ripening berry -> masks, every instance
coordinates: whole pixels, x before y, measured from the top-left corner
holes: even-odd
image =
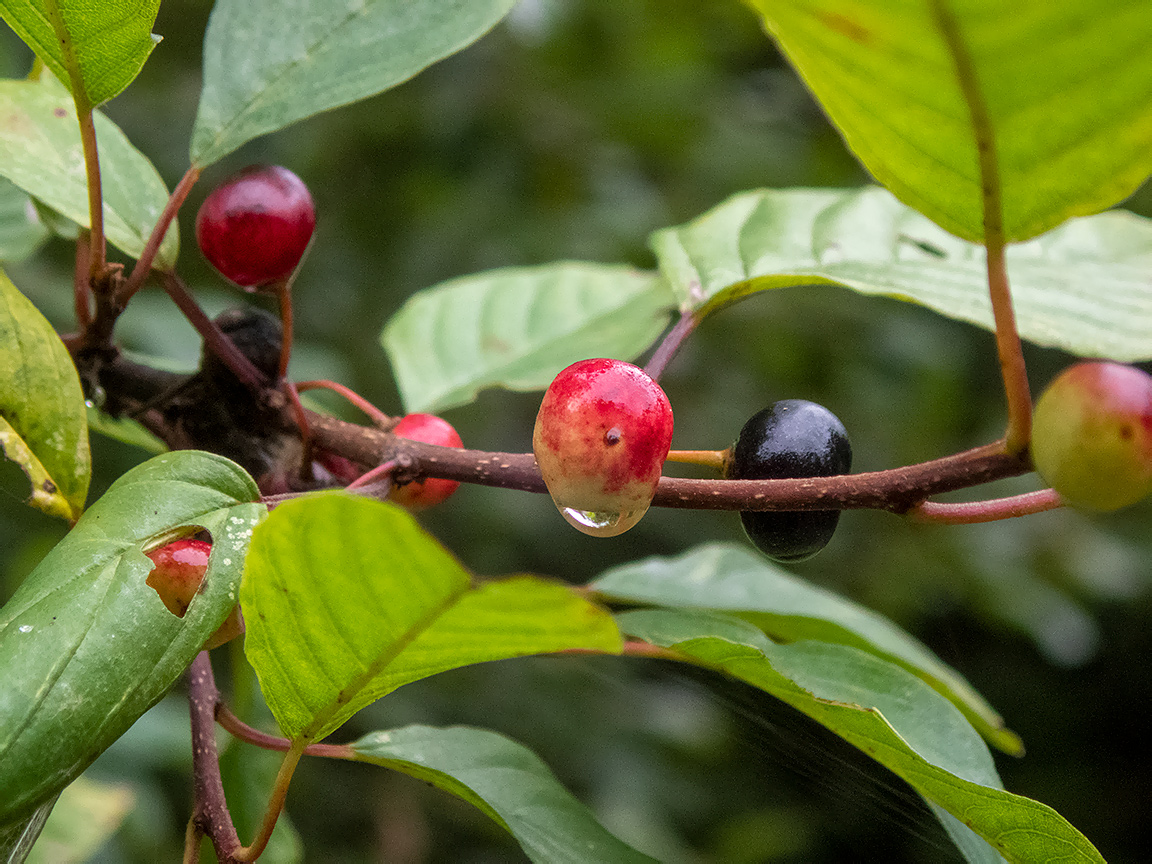
[[[422,413],[416,413],[404,416],[391,431],[398,437],[448,447],[463,447],[462,440],[452,425],[438,416]],[[460,486],[459,482],[440,478],[429,478],[425,480],[394,485],[389,499],[408,508],[421,509],[440,503],[449,497]]]
[[[805,400],[782,400],[757,413],[744,425],[734,446],[726,475],[732,479],[773,479],[832,476],[848,473],[851,466],[851,448],[845,428],[836,416],[822,406]],[[815,555],[831,540],[841,512],[834,510],[810,511],[741,511],[741,519],[746,532],[754,545],[770,558],[786,562],[798,562]]]
[[[183,618],[199,589],[207,569],[212,545],[204,541],[193,539],[180,539],[145,554],[155,565],[146,580],[146,584],[155,590],[167,609],[174,615]],[[233,607],[228,617],[202,647],[206,650],[217,647],[245,631],[238,604]]]
[[[564,517],[580,531],[595,536],[612,536],[622,533],[638,522],[651,504],[670,446],[673,430],[673,413],[664,391],[651,377],[634,365],[614,359],[589,359],[573,364],[559,373],[546,391],[536,419],[532,447],[548,491]]]
[[[1037,472],[1070,505],[1090,510],[1111,511],[1132,504],[1152,493],[1152,376],[1132,366],[1109,362],[1082,362],[1069,367],[1053,380],[1038,400],[1034,414],[1031,453]]]
[[[316,221],[313,199],[303,181],[288,169],[278,166],[250,166],[222,183],[203,202],[196,218],[196,234],[199,246],[206,259],[226,278],[250,292],[288,277],[298,265],[310,241]]]
[[[197,539],[181,539],[147,553],[147,557],[153,562],[154,568],[147,577],[146,584],[156,590],[164,604],[173,615],[183,617],[197,592],[207,569],[212,544]]]

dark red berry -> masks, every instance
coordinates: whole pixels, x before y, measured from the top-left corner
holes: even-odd
[[[294,173],[280,166],[250,166],[227,180],[215,189],[202,204],[196,219],[196,237],[204,257],[225,277],[249,291],[288,277],[298,265],[310,241],[315,225],[315,206],[307,187]]]
[[[745,424],[734,447],[727,473],[731,479],[772,479],[832,476],[847,473],[851,466],[851,448],[845,428],[836,416],[822,406],[805,400],[782,400],[754,415]],[[741,511],[741,519],[746,532],[756,547],[773,559],[789,562],[802,561],[816,554],[830,541],[838,522],[840,511]]]
[[[438,416],[422,413],[417,413],[404,416],[392,430],[396,436],[410,440],[450,447],[463,447],[462,440],[452,425]],[[422,509],[440,503],[449,497],[460,485],[457,481],[435,478],[393,486],[390,499],[404,506],[415,509]]]

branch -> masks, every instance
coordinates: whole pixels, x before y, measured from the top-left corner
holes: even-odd
[[[715,480],[662,477],[652,505],[685,509],[775,510],[883,509],[901,514],[929,496],[1027,473],[1032,469],[1026,458],[1006,453],[1002,441],[950,456],[901,468],[832,477],[767,480]],[[312,413],[308,418],[317,445],[367,466],[395,459],[397,478],[436,477],[483,485],[540,493],[547,492],[532,454],[499,453],[436,446],[398,438],[391,434]]]
[[[231,854],[242,847],[225,801],[214,732],[215,728],[214,715],[219,698],[208,652],[201,651],[191,665],[188,676],[193,758],[194,790],[194,809],[191,822],[196,829],[209,837],[221,864],[234,864],[237,860]],[[190,828],[189,836],[194,835]]]
[[[832,477],[765,480],[686,479],[665,476],[660,480],[653,505],[685,509],[753,510],[813,510],[880,509],[902,514],[931,496],[1027,473],[1033,470],[1026,456],[1009,454],[1001,441],[950,456],[900,468]],[[316,446],[367,467],[394,462],[393,477],[402,482],[434,477],[488,486],[538,493],[547,492],[532,453],[503,453],[437,446],[398,437],[381,429],[351,423],[306,410],[309,427]],[[110,394],[130,382],[156,376],[154,371],[118,357],[102,369],[101,380]],[[291,415],[285,415],[287,428],[292,428]]]

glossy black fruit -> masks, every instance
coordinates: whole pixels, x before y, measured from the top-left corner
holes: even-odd
[[[804,400],[782,400],[754,415],[744,426],[734,447],[727,474],[731,479],[770,479],[830,476],[848,473],[851,466],[851,449],[846,430],[838,418],[821,405]],[[840,511],[741,511],[742,524],[754,545],[771,558],[786,562],[802,561],[816,554],[830,541],[839,519]]]

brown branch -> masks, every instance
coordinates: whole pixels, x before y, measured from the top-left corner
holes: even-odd
[[[950,456],[901,468],[832,477],[771,480],[715,480],[662,477],[652,505],[685,509],[776,510],[879,509],[902,513],[929,496],[1028,473],[1032,468],[1026,459],[1006,453],[1002,441]],[[471,483],[538,493],[547,492],[532,454],[499,453],[436,446],[402,439],[381,431],[314,414],[308,417],[317,445],[367,466],[390,460],[397,461],[396,477],[437,477]]]
[[[832,477],[766,480],[689,479],[664,476],[660,481],[653,505],[684,509],[781,510],[880,509],[902,514],[931,496],[1031,472],[1028,458],[1007,453],[1001,441],[935,460],[887,470]],[[437,446],[399,437],[377,428],[350,423],[307,410],[308,423],[316,446],[361,465],[376,466],[394,460],[393,477],[402,482],[430,477],[537,493],[547,492],[532,453],[503,453]],[[102,378],[111,395],[113,380],[122,388],[138,377],[155,376],[154,371],[121,358],[114,359],[103,371]],[[292,428],[291,417],[286,415],[286,426]]]
[[[221,864],[234,864],[237,860],[231,854],[242,847],[226,804],[216,747],[214,714],[219,697],[208,652],[201,651],[191,665],[188,675],[193,759],[194,791],[194,807],[192,822],[197,830],[209,837]]]

